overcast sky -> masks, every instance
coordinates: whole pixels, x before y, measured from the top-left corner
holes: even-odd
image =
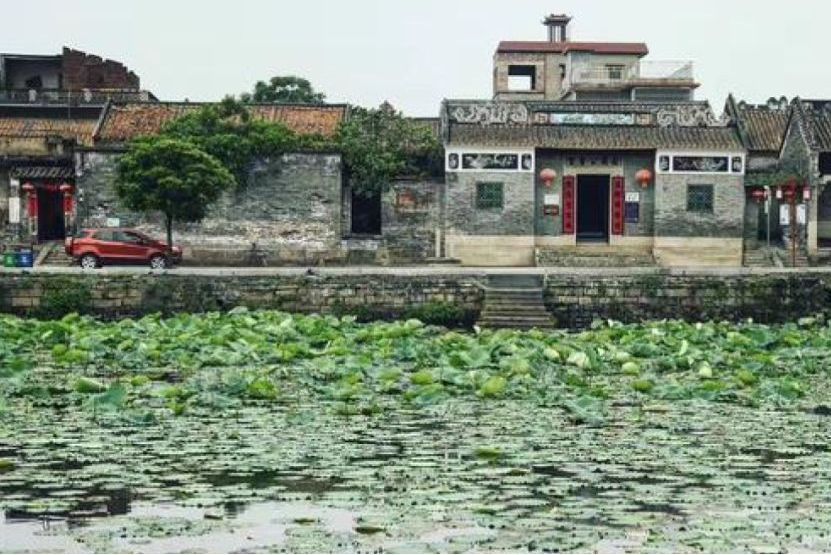
[[[573,40],[646,41],[653,60],[694,60],[697,79],[702,83],[696,98],[709,100],[719,113],[728,92],[749,101],[762,102],[771,96],[831,97],[828,30],[831,8],[829,0],[698,0],[691,2],[648,0],[244,0],[223,1],[203,0],[31,0],[5,5],[0,52],[50,54],[67,45],[124,62],[141,77],[142,85],[164,100],[216,100],[227,94],[249,90],[256,80],[290,73],[306,77],[332,101],[376,106],[386,99],[412,116],[436,116],[442,98],[488,98],[491,94],[492,55],[499,40],[543,40],[546,32],[540,22],[544,14],[565,12],[573,16],[572,35]]]

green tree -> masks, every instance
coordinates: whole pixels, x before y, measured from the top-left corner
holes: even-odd
[[[417,121],[405,118],[388,103],[384,103],[378,109],[352,108],[348,119],[341,124],[336,139],[336,143],[343,156],[350,186],[360,194],[368,195],[382,191],[397,177],[404,175],[417,176],[435,172],[441,160],[441,145],[429,127]]]
[[[294,132],[283,124],[268,122],[254,118],[247,107],[230,97],[226,97],[221,103],[206,105],[169,123],[162,131],[165,136],[190,142],[217,159],[229,170],[233,173],[238,184],[245,185],[253,161],[258,157],[269,156],[297,149],[303,142],[312,142],[309,138],[300,139]]]
[[[309,80],[295,76],[274,76],[268,82],[262,81],[256,82],[252,93],[244,93],[240,96],[240,100],[245,103],[284,103],[319,104],[325,102],[325,94],[315,91]]]
[[[127,152],[119,160],[116,193],[128,209],[141,212],[160,211],[165,219],[168,248],[172,246],[172,229],[174,221],[199,222],[205,217],[209,205],[217,200],[223,191],[235,184],[235,178],[217,159],[190,143],[162,136],[134,140]]]

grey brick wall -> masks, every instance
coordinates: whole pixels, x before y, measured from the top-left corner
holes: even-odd
[[[443,183],[432,181],[397,181],[392,184],[382,197],[382,235],[387,257],[392,262],[416,262],[435,256],[436,232],[440,225],[441,201]],[[412,199],[413,204],[408,204],[407,199]]]
[[[471,235],[534,235],[534,212],[535,199],[533,174],[529,172],[459,172],[449,174],[446,182],[447,208],[447,219],[446,226],[449,232]],[[476,208],[476,185],[480,182],[494,182],[504,184],[504,207],[500,210],[482,210]]]
[[[657,174],[655,188],[655,235],[661,237],[718,237],[741,238],[743,234],[745,195],[742,176],[703,175],[685,174]],[[687,185],[714,185],[713,213],[687,212]]]
[[[205,220],[196,224],[177,224],[174,239],[193,254],[214,260],[209,251],[216,250],[221,262],[232,259],[255,243],[270,253],[273,260],[284,258],[303,263],[307,256],[297,254],[306,251],[328,251],[339,248],[341,203],[341,159],[337,154],[286,154],[275,158],[258,160],[253,167],[248,185],[240,190],[226,193],[210,210]],[[78,205],[80,226],[104,226],[109,218],[118,218],[121,225],[135,227],[157,236],[164,236],[161,216],[136,214],[124,209],[115,196],[114,186],[118,153],[87,153],[84,157],[84,174],[77,180],[82,199]]]

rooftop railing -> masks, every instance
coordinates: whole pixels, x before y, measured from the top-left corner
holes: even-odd
[[[619,64],[591,65],[576,66],[572,69],[568,85],[614,85],[618,84],[623,85],[633,82],[649,80],[684,81],[694,81],[693,63],[689,61],[645,61],[630,65]]]
[[[75,105],[102,105],[109,100],[118,101],[149,101],[154,99],[148,91],[125,90],[119,89],[68,91],[52,89],[0,89],[0,104],[21,104],[44,105],[55,104],[64,105],[68,104]]]

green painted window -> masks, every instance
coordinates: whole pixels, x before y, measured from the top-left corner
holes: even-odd
[[[502,183],[486,182],[484,183],[477,183],[476,188],[476,208],[483,210],[502,210],[504,203],[504,188]]]
[[[687,190],[687,212],[709,213],[713,213],[713,203],[714,189],[713,185],[688,185]]]

